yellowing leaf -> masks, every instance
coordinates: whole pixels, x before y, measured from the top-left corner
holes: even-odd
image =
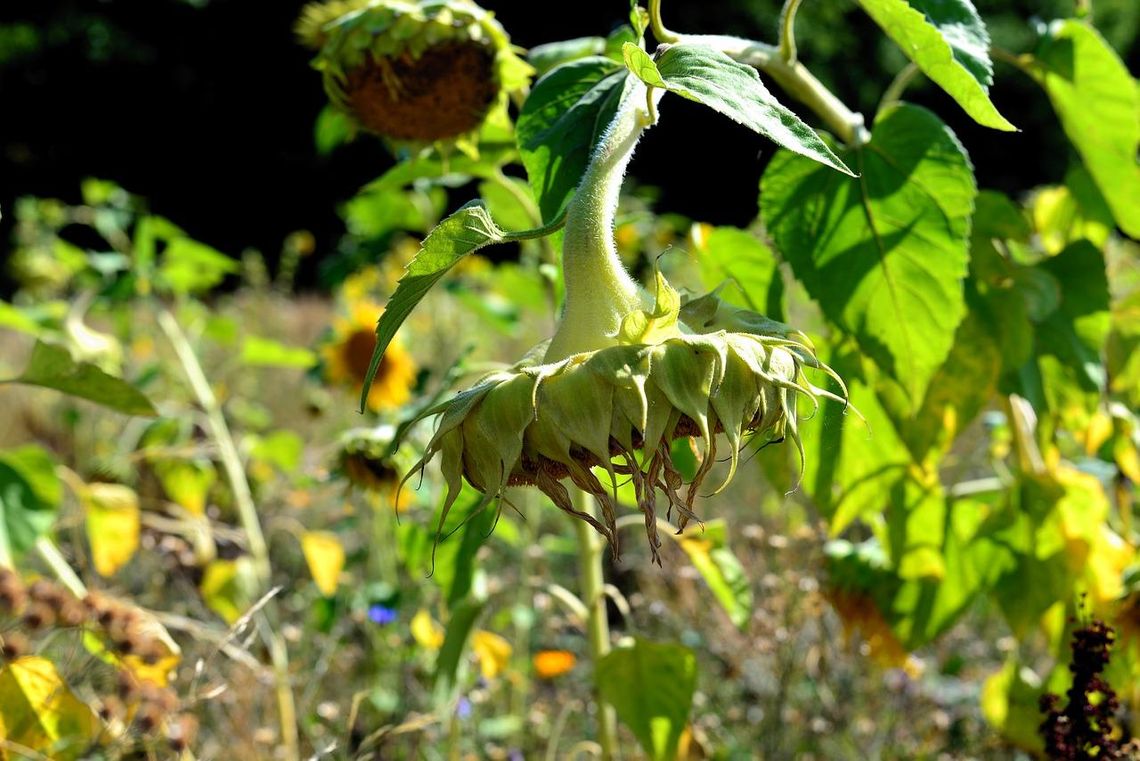
[[[482,675],[486,679],[491,679],[497,676],[507,668],[512,651],[512,647],[508,641],[499,635],[490,632],[479,630],[472,635],[472,649],[479,662]]]
[[[59,760],[77,759],[97,739],[100,724],[91,708],[76,697],[60,676],[52,662],[43,657],[29,656],[14,660],[0,670],[0,743],[10,742]]]
[[[539,678],[552,679],[565,674],[572,670],[576,663],[576,657],[572,652],[561,650],[542,650],[533,656],[532,663],[535,673]]]
[[[88,485],[82,495],[86,516],[86,531],[91,548],[94,567],[99,574],[106,577],[114,574],[129,561],[139,547],[140,523],[138,495],[131,488],[118,484],[94,483]]]
[[[1100,534],[1091,551],[1086,569],[1086,578],[1089,584],[1089,592],[1095,604],[1105,603],[1120,597],[1124,593],[1123,573],[1135,557],[1135,549],[1107,526],[1102,524],[1100,528]]]
[[[340,575],[345,563],[345,552],[338,538],[332,532],[314,531],[304,533],[301,537],[301,547],[311,574],[321,594],[331,598],[336,592]]]
[[[431,617],[427,610],[421,609],[415,615],[410,624],[410,629],[413,637],[418,644],[426,649],[437,650],[443,645],[445,634],[443,627]]]
[[[207,565],[200,586],[200,593],[207,606],[229,624],[233,624],[253,602],[253,592],[256,586],[256,578],[251,558],[241,557],[234,560],[215,560]]]
[[[216,480],[216,471],[212,463],[205,461],[196,461],[167,460],[154,463],[154,470],[169,498],[195,516],[204,516],[208,492]]]

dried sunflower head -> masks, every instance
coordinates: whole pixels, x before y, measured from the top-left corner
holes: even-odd
[[[636,310],[626,315],[613,345],[551,361],[545,345],[512,368],[487,376],[470,389],[424,414],[443,413],[439,426],[412,474],[420,471],[438,454],[448,489],[445,510],[459,496],[464,478],[490,500],[511,485],[534,485],[561,509],[589,523],[607,537],[617,555],[616,494],[618,478],[632,480],[655,561],[660,543],[656,527],[657,491],[667,497],[669,515],[676,508],[679,529],[695,518],[693,503],[716,459],[719,434],[728,446],[729,470],[717,493],[733,478],[743,444],[753,436],[769,442],[789,438],[799,446],[796,411],[801,395],[816,405],[820,397],[839,398],[807,381],[804,368],[815,368],[837,377],[816,359],[807,339],[764,317],[728,306],[715,293],[685,302],[659,274],[657,300],[652,310]],[[701,450],[703,462],[687,486],[671,460],[670,444],[679,437],[691,437]],[[601,520],[575,508],[563,480],[567,479],[596,498],[601,507]]]
[[[369,130],[397,142],[427,144],[457,139],[476,132],[496,103],[505,103],[505,93],[526,87],[532,69],[513,51],[506,33],[491,14],[468,0],[429,0],[420,3],[407,0],[337,0],[305,7],[296,29],[303,42],[319,50],[313,66],[322,72],[325,89],[334,104]]]

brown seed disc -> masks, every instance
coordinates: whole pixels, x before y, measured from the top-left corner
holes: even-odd
[[[493,69],[493,53],[483,46],[467,42],[447,42],[428,49],[417,60],[407,54],[393,59],[369,59],[362,65],[348,72],[345,93],[354,115],[366,128],[392,139],[428,142],[456,137],[477,127],[483,119],[497,92]]]

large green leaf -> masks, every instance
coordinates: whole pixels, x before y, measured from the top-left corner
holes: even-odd
[[[726,526],[722,518],[706,522],[702,531],[692,531],[677,537],[678,542],[709,587],[716,599],[736,627],[743,629],[751,618],[753,596],[749,580],[741,564],[728,544]]]
[[[125,381],[108,374],[92,364],[74,361],[66,349],[37,341],[25,371],[18,377],[0,383],[19,383],[52,389],[102,405],[125,414],[145,416],[156,416],[157,412],[149,400],[140,392]]]
[[[55,473],[55,463],[46,451],[33,444],[15,449],[0,450],[0,557],[10,560],[15,553],[25,552],[33,546],[38,538],[47,532],[53,523],[62,499],[62,487]]]
[[[222,282],[226,275],[236,273],[239,268],[238,262],[207,245],[186,237],[179,237],[169,241],[163,253],[162,261],[156,274],[156,282],[162,287],[176,294],[191,294],[204,292]]]
[[[826,316],[855,337],[862,349],[899,382],[915,405],[922,399],[930,379],[949,353],[956,328],[965,313],[962,281],[967,271],[967,244],[976,189],[970,161],[952,132],[933,114],[916,106],[900,105],[880,115],[868,144],[846,153],[861,170],[860,178],[848,178],[822,169],[816,163],[785,151],[775,155],[761,181],[761,213],[770,235],[812,297],[818,301]]]
[[[955,333],[953,346],[946,360],[933,376],[921,405],[913,414],[903,413],[895,418],[895,422],[916,461],[935,467],[943,454],[949,450],[958,434],[979,414],[995,393],[1002,366],[1002,348],[993,326],[1000,319],[979,296],[971,300],[971,308]]]
[[[816,132],[776,100],[763,84],[754,68],[736,61],[717,49],[699,44],[680,44],[668,46],[655,62],[632,43],[626,43],[624,50],[628,67],[648,85],[663,88],[709,107],[773,141],[782,147],[849,175],[854,175],[846,164],[832,151]]]
[[[769,247],[747,231],[731,227],[716,227],[699,236],[695,254],[700,267],[702,280],[706,287],[713,288],[726,285],[720,294],[724,300],[766,315],[775,320],[783,320],[783,281],[779,273],[777,259]]]
[[[1015,131],[1015,127],[999,113],[989,98],[988,88],[992,81],[992,65],[988,55],[989,37],[984,24],[968,0],[860,0],[861,6],[916,65],[932,80],[950,95],[977,123],[1000,130]]]
[[[619,64],[609,58],[590,57],[558,66],[538,81],[525,101],[518,118],[516,132],[519,150],[544,221],[548,223],[559,217],[577,188],[594,148],[613,118],[628,77]]]
[[[1110,296],[1103,252],[1087,240],[1080,240],[1068,246],[1058,255],[1043,262],[1035,268],[1051,276],[1060,286],[1059,304],[1037,327],[1038,353],[1051,355],[1075,370],[1079,370],[1078,376],[1089,391],[1097,391],[1103,386],[1104,376],[1101,358],[1111,325]]]
[[[1136,158],[1140,145],[1140,89],[1124,64],[1096,30],[1076,20],[1054,22],[1038,48],[1035,63],[1029,70],[1046,90],[1066,134],[1075,146],[1122,229],[1133,238],[1140,238],[1140,166]]]
[[[692,651],[680,645],[656,643],[636,638],[631,646],[616,648],[597,662],[597,684],[603,699],[614,707],[618,716],[638,739],[647,755],[655,761],[672,761],[676,758],[679,740],[688,720],[697,676],[696,659]]]
[[[504,241],[507,236],[494,222],[486,208],[480,201],[473,201],[463,206],[434,228],[424,240],[420,250],[407,268],[377,325],[377,342],[363,386],[360,409],[365,410],[367,395],[383,355],[402,323],[427,292],[441,278],[463,257],[485,246]]]

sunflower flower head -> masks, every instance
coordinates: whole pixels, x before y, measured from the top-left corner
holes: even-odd
[[[350,306],[349,314],[336,320],[329,339],[320,350],[326,380],[333,384],[346,386],[358,391],[363,385],[376,344],[375,326],[383,309],[376,304],[366,301],[357,301]],[[367,408],[377,411],[399,408],[409,400],[416,380],[417,370],[415,362],[401,344],[393,342],[383,356],[367,397]]]
[[[337,0],[306,6],[295,28],[303,43],[319,51],[313,66],[322,72],[324,87],[332,103],[366,128],[399,144],[429,144],[457,139],[476,133],[493,107],[505,105],[507,93],[527,86],[532,69],[515,52],[504,29],[488,12],[468,0]]]
[[[562,510],[588,523],[607,538],[617,557],[618,480],[632,482],[637,509],[642,513],[653,560],[660,563],[657,515],[659,498],[665,496],[667,518],[676,510],[679,530],[697,518],[695,504],[723,447],[729,464],[725,478],[711,490],[716,494],[734,477],[743,445],[790,440],[801,451],[796,415],[802,399],[815,406],[825,397],[846,404],[842,381],[817,358],[807,337],[763,316],[727,305],[715,291],[695,299],[682,296],[659,272],[648,289],[638,285],[625,268],[616,249],[614,226],[622,177],[642,131],[654,121],[652,104],[661,94],[634,82],[627,89],[566,210],[562,254],[565,302],[555,335],[511,367],[492,373],[444,403],[428,407],[421,416],[440,414],[440,423],[408,479],[438,456],[447,490],[440,525],[467,483],[484,494],[484,507],[510,486],[535,486]],[[672,462],[672,442],[684,436],[701,454],[699,467],[687,479]],[[600,509],[600,517],[574,504],[567,483],[593,497]],[[812,368],[837,381],[839,394],[817,387],[805,375]]]
[[[657,495],[664,494],[669,518],[676,509],[678,528],[697,518],[693,506],[717,457],[720,436],[728,447],[729,472],[712,493],[720,492],[734,476],[745,441],[755,438],[762,443],[790,438],[798,447],[797,405],[801,397],[816,405],[821,397],[842,399],[806,380],[806,367],[831,372],[816,359],[807,340],[760,316],[739,314],[713,294],[686,301],[658,274],[655,307],[631,312],[622,320],[614,345],[552,359],[553,342],[509,369],[493,373],[453,399],[427,412],[442,412],[441,422],[413,473],[440,454],[449,507],[461,492],[463,478],[490,498],[512,485],[536,486],[564,511],[589,522],[618,549],[616,526],[618,478],[632,480],[655,562],[658,558]],[[673,439],[688,437],[699,447],[702,463],[687,485],[669,455]],[[596,498],[601,508],[601,520],[575,508],[563,480],[567,480]],[[764,330],[724,329],[723,323],[763,325]]]

